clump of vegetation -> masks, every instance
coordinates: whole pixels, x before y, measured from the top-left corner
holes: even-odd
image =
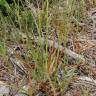
[[[85,68],[85,62],[81,62],[84,60],[78,60],[81,58],[78,54],[82,53],[80,47],[79,49],[79,44],[76,40],[78,39],[78,34],[79,34],[83,31],[84,31],[82,27],[83,21],[82,23],[83,18],[86,13],[86,4],[85,0],[79,0],[81,1],[75,0],[0,0],[0,56],[5,57],[6,57],[5,62],[6,60],[4,67],[5,65],[8,69],[10,74],[10,78],[12,78],[12,74],[15,79],[14,83],[12,84],[9,83],[10,87],[14,88],[17,92],[22,92],[22,87],[24,84],[28,86],[28,89],[26,93],[30,96],[34,96],[37,94],[44,94],[47,96],[62,96],[65,94],[69,87],[72,82],[77,79],[78,75],[82,74],[81,70],[83,65]],[[70,50],[65,49],[70,47],[71,46]],[[16,85],[19,89],[15,89]],[[26,78],[26,80],[25,81],[22,79]],[[10,94],[17,94],[15,93],[14,92]],[[68,43],[72,43],[71,45]],[[16,70],[16,72],[13,71]],[[27,82],[27,84],[24,83]],[[70,52],[73,51],[75,52]]]

